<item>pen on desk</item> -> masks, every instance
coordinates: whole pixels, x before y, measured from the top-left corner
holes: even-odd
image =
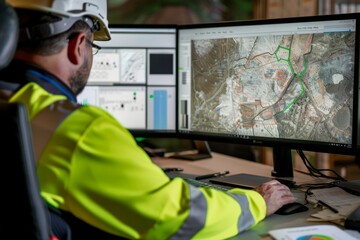
[[[326,203],[321,200],[318,200],[318,203],[326,207],[335,213],[338,213],[338,210]]]
[[[209,174],[197,176],[195,178],[196,180],[200,180],[210,178],[223,176],[230,173],[230,172],[226,170],[227,171],[221,172],[220,172]]]
[[[172,168],[163,168],[161,169],[165,172],[179,172],[184,170],[182,168],[178,168],[174,167]]]

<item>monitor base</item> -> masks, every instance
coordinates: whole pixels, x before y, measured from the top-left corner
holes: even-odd
[[[193,154],[189,154],[179,155],[174,155],[170,157],[173,158],[177,159],[193,161],[205,159],[212,158],[211,154],[201,153],[197,153]]]
[[[194,150],[196,151],[191,151],[191,153],[187,152],[180,152],[170,156],[169,157],[177,159],[193,161],[205,159],[212,158],[211,151],[207,141],[203,141],[195,140],[193,142],[196,149]]]

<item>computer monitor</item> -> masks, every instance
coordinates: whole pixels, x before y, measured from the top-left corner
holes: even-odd
[[[179,26],[178,33],[178,128],[180,136],[208,140],[228,141],[259,146],[268,146],[274,148],[274,175],[281,177],[293,177],[291,149],[344,154],[355,154],[357,142],[359,59],[359,14],[354,14],[229,22]]]
[[[99,106],[109,112],[123,125],[130,130],[135,137],[164,136],[172,136],[176,134],[176,38],[177,29],[175,25],[135,25],[110,25],[111,41],[97,42],[102,48],[93,58],[93,64],[88,83],[84,90],[78,97],[78,102]]]

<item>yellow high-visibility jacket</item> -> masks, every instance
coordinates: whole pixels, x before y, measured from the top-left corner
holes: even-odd
[[[26,104],[32,124],[38,173],[42,196],[51,205],[69,212],[87,223],[112,234],[132,239],[226,239],[255,225],[266,216],[266,207],[264,199],[256,192],[251,190],[235,189],[224,192],[211,189],[197,188],[189,185],[180,178],[170,179],[148,156],[138,145],[130,133],[120,123],[104,110],[93,106],[79,106],[68,100],[66,96],[50,93],[37,83],[30,81],[10,95],[9,102],[21,102]]]

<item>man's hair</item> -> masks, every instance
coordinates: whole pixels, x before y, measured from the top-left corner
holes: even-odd
[[[19,41],[17,49],[25,51],[32,53],[46,56],[56,54],[60,52],[67,44],[70,38],[75,34],[81,32],[85,32],[89,39],[92,33],[90,28],[85,22],[81,21],[77,21],[70,29],[64,32],[54,36],[48,38],[32,41],[31,40]],[[49,23],[59,21],[60,17],[46,13],[30,10],[21,9],[17,9],[17,13],[19,18],[20,29],[37,25],[49,22]]]

